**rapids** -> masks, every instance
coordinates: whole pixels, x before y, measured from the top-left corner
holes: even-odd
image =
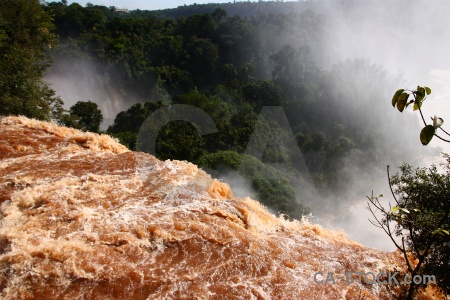
[[[274,216],[255,200],[234,197],[228,185],[213,179],[195,165],[180,161],[161,161],[148,154],[130,151],[108,136],[83,132],[21,117],[4,117],[0,121],[0,291],[2,299],[365,299],[390,299],[400,288],[379,284],[357,283],[347,284],[339,279],[336,283],[316,284],[313,276],[319,271],[326,275],[316,277],[324,280],[328,271],[337,276],[350,272],[386,272],[403,269],[403,262],[398,253],[386,253],[365,247],[351,240],[342,232],[331,231],[304,221],[291,222]],[[430,294],[423,299],[433,299]]]

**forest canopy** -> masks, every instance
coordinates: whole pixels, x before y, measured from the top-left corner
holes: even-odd
[[[54,92],[47,83],[42,80],[46,68],[50,65],[51,59],[49,53],[49,49],[57,45],[57,37],[53,32],[55,27],[50,16],[42,8],[38,0],[0,0],[0,51],[1,55],[0,62],[0,115],[22,115],[43,120],[59,117],[62,109],[62,102],[60,98],[56,97]]]
[[[117,138],[132,150],[139,149],[139,132],[144,121],[177,105],[192,106],[205,112],[214,124],[216,131],[201,136],[195,124],[177,119],[159,128],[154,155],[161,159],[187,160],[209,169],[218,179],[237,171],[249,184],[252,195],[275,211],[297,219],[310,212],[311,192],[326,195],[339,193],[355,172],[369,173],[369,167],[385,159],[403,160],[406,156],[401,146],[393,150],[385,146],[388,142],[406,140],[410,134],[401,132],[386,137],[385,129],[374,121],[389,114],[382,104],[395,87],[394,78],[381,68],[362,57],[344,61],[324,69],[318,56],[324,49],[324,39],[333,31],[326,16],[311,9],[316,4],[303,2],[294,3],[270,2],[181,7],[174,11],[132,11],[128,14],[118,11],[113,7],[47,2],[36,8],[46,17],[38,18],[48,29],[45,36],[32,35],[39,40],[39,66],[48,66],[50,55],[54,62],[48,74],[55,76],[85,75],[85,64],[96,69],[96,80],[107,82],[109,88],[128,101],[130,107],[118,113],[106,132]],[[63,124],[94,131],[98,131],[98,123],[89,125],[84,120],[104,120],[99,110],[104,106],[95,99],[79,99],[75,106],[65,112],[60,109],[58,117],[53,116],[51,107],[59,100],[43,81],[35,81],[45,105],[31,105],[38,99],[13,101],[44,109],[40,118],[52,118]],[[259,158],[250,158],[248,148],[252,143],[266,146]],[[265,107],[282,107],[281,115],[262,114]],[[59,46],[43,50],[43,46],[56,38]],[[25,111],[10,109],[2,113],[34,115]],[[298,159],[293,159],[299,152],[306,168],[299,168]],[[266,136],[253,135],[257,127],[268,132]],[[35,69],[34,79],[40,78],[45,68]],[[350,157],[355,168],[350,172],[346,167]],[[368,120],[363,113],[369,111],[374,116]],[[234,8],[244,8],[239,16]],[[286,120],[286,126],[280,126],[279,120]],[[300,28],[294,32],[287,28]],[[98,103],[98,108],[90,101]]]

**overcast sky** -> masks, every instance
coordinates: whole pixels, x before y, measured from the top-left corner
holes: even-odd
[[[218,0],[214,1],[210,0],[196,0],[192,1],[188,0],[96,0],[84,1],[68,1],[71,3],[75,2],[81,4],[79,5],[85,6],[89,2],[95,5],[102,5],[107,7],[112,6],[119,8],[127,8],[131,10],[137,9],[146,10],[155,10],[169,8],[175,8],[184,4],[189,5],[195,3],[199,4],[214,3],[224,3],[233,2],[233,0],[224,1]],[[236,2],[243,2],[240,0]],[[58,1],[54,0],[52,1]]]

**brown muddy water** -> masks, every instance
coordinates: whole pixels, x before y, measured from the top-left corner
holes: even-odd
[[[347,238],[345,233],[327,230],[304,221],[291,222],[274,216],[255,200],[234,197],[228,185],[213,179],[195,165],[180,161],[160,161],[148,154],[131,152],[108,136],[87,133],[21,117],[9,117],[0,119],[0,293],[2,299],[360,299],[391,299],[399,292],[399,287],[364,282],[348,284],[342,280],[320,284],[315,283],[314,275],[321,271],[324,276],[316,276],[316,280],[324,280],[330,271],[336,278],[348,272],[386,272],[403,269],[403,261],[397,253],[386,253],[365,247]],[[421,299],[436,299],[430,292]]]

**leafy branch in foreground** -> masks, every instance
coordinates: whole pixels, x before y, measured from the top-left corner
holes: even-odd
[[[368,208],[375,219],[369,221],[375,226],[382,229],[389,237],[399,251],[403,254],[407,267],[407,271],[412,278],[417,275],[435,275],[437,285],[446,293],[450,293],[450,155],[444,155],[447,161],[445,174],[440,174],[434,165],[429,168],[418,168],[414,170],[410,165],[405,164],[400,167],[401,175],[397,174],[390,178],[388,165],[387,169],[389,185],[396,204],[392,207],[390,203],[388,208],[382,205],[379,199],[382,195],[368,197]],[[418,284],[411,282],[404,299],[411,299],[416,291],[420,288],[425,288],[427,283]],[[377,216],[376,211],[381,212],[381,217]]]
[[[418,110],[421,116],[423,122],[425,126],[421,131],[420,136],[420,140],[423,145],[428,145],[434,135],[435,136],[444,141],[450,143],[450,140],[443,138],[436,133],[437,129],[439,129],[446,135],[450,137],[450,134],[441,127],[444,121],[443,119],[435,116],[431,118],[433,122],[432,124],[427,124],[423,115],[421,108],[424,101],[426,100],[427,96],[431,94],[431,88],[424,86],[425,87],[418,86],[416,90],[411,90],[401,89],[397,90],[392,99],[392,106],[397,108],[402,113],[409,105],[414,104],[413,109],[414,111]],[[410,100],[408,99],[413,98]]]
[[[369,220],[373,225],[383,230],[389,237],[399,251],[403,254],[407,268],[407,272],[411,277],[429,275],[435,276],[437,285],[447,295],[450,291],[450,155],[444,154],[447,163],[443,165],[445,174],[439,173],[435,165],[428,168],[421,168],[413,169],[409,164],[404,164],[400,167],[401,175],[397,174],[391,177],[387,165],[387,174],[391,193],[395,201],[395,207],[390,204],[388,208],[382,205],[379,199],[383,195],[368,197],[368,208],[375,220]],[[427,96],[431,94],[431,88],[418,86],[416,90],[399,89],[392,98],[392,105],[401,112],[413,103],[414,110],[418,110],[425,126],[420,133],[420,139],[423,145],[427,145],[434,135],[446,142],[450,142],[436,134],[437,128],[450,137],[450,134],[442,128],[443,119],[434,116],[432,125],[427,124],[423,115],[421,108]],[[426,287],[428,283],[417,283],[413,281],[401,297],[407,299],[412,299],[417,290]]]

